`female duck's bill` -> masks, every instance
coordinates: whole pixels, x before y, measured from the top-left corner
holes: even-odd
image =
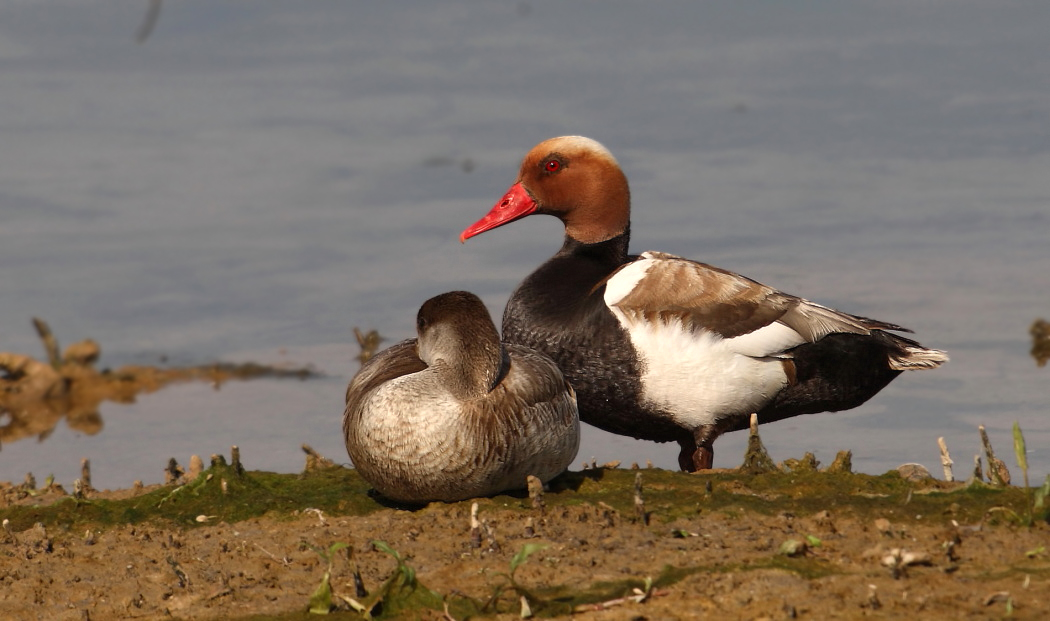
[[[579,446],[579,423],[575,394],[556,365],[546,356],[524,346],[503,344],[485,306],[476,295],[466,292],[449,292],[425,301],[417,316],[417,339],[409,339],[381,352],[367,362],[348,385],[343,426],[347,450],[360,475],[385,497],[402,502],[453,501],[525,488],[527,476],[534,475],[545,483],[565,470],[575,457]]]
[[[581,420],[612,432],[655,441],[677,441],[681,447],[679,466],[688,471],[712,467],[714,440],[723,432],[746,428],[753,411],[763,423],[802,414],[849,409],[864,403],[903,371],[935,368],[948,360],[946,354],[894,333],[908,330],[897,325],[840,312],[785,293],[723,269],[660,252],[629,255],[630,193],[627,179],[614,157],[598,142],[578,135],[544,140],[525,156],[516,182],[488,214],[462,232],[460,241],[535,213],[554,215],[565,224],[565,238],[560,251],[520,283],[510,298],[503,319],[503,340],[543,351],[554,359],[578,392]]]

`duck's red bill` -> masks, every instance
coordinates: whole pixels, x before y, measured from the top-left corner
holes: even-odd
[[[459,237],[462,244],[467,239],[489,230],[511,222],[531,214],[536,210],[537,206],[535,202],[521,183],[515,183],[485,216],[464,230]]]

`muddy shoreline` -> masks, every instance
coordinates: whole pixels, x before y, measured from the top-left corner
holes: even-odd
[[[1050,610],[1050,532],[1045,509],[1031,513],[1031,496],[1018,487],[994,487],[981,482],[948,483],[919,475],[913,482],[895,471],[878,477],[820,468],[809,459],[791,460],[770,472],[721,471],[695,475],[652,469],[592,468],[559,476],[538,503],[524,492],[477,500],[477,520],[471,520],[472,501],[401,508],[376,497],[354,471],[316,459],[300,474],[255,473],[215,455],[211,466],[191,480],[184,476],[172,484],[71,496],[58,489],[28,491],[23,485],[0,484],[0,516],[6,521],[0,540],[0,609],[8,619],[159,619],[318,618],[307,613],[328,571],[331,594],[326,604],[337,618],[361,618],[349,600],[390,618],[459,619],[481,616],[521,618],[523,601],[533,616],[608,619],[681,619],[713,614],[730,618],[993,618],[1043,618]]]

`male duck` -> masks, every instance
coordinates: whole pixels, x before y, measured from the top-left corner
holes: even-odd
[[[409,503],[461,500],[525,487],[528,474],[546,482],[564,471],[575,457],[579,447],[579,423],[575,394],[555,364],[544,355],[520,345],[503,345],[485,306],[476,295],[466,292],[449,292],[426,301],[417,314],[417,339],[408,339],[381,352],[364,364],[348,385],[343,425],[347,452],[362,477],[389,499]]]
[[[909,331],[900,326],[840,312],[782,292],[726,270],[660,252],[628,255],[630,200],[628,181],[611,152],[594,140],[576,135],[549,139],[534,147],[523,160],[517,181],[487,215],[463,231],[460,241],[535,213],[554,215],[565,224],[565,238],[561,249],[520,284],[510,298],[503,317],[503,340],[537,349],[554,358],[578,393],[581,420],[615,433],[656,441],[677,441],[681,447],[679,463],[683,470],[709,469],[713,463],[713,441],[722,433],[746,428],[753,411],[763,423],[803,414],[850,409],[864,403],[903,371],[935,368],[948,360],[945,354],[888,331]]]

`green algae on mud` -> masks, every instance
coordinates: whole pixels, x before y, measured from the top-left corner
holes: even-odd
[[[888,507],[900,507],[898,519],[905,522],[931,515],[950,514],[960,521],[980,521],[992,508],[1002,508],[1018,516],[1024,515],[1026,500],[1022,489],[1017,487],[997,488],[978,483],[950,483],[930,478],[920,482],[909,482],[894,471],[881,475],[808,471],[749,474],[733,471],[693,474],[653,469],[642,470],[647,509],[657,521],[668,522],[678,518],[695,516],[699,511],[753,511],[767,516],[788,512],[798,515],[809,515],[831,509],[865,515],[876,509],[884,510]],[[571,495],[553,494],[547,496],[548,505],[567,505],[603,502],[626,514],[633,508],[632,484],[634,475],[631,470],[593,469],[567,473],[551,482],[552,492],[573,491]]]
[[[692,474],[656,469],[635,470],[596,468],[566,473],[552,481],[545,499],[549,508],[604,504],[627,516],[634,511],[634,481],[636,473],[642,472],[647,512],[657,525],[702,512],[719,511],[729,513],[752,511],[768,516],[787,512],[805,516],[830,509],[865,515],[877,509],[894,513],[897,520],[906,522],[932,515],[950,515],[963,523],[989,519],[1008,520],[1027,513],[1025,491],[1017,487],[997,488],[980,484],[948,483],[930,478],[918,483],[905,480],[894,471],[881,475],[808,471],[746,474],[735,471]],[[311,507],[332,515],[361,515],[390,508],[413,509],[378,498],[352,468],[336,466],[292,474],[238,470],[219,457],[193,481],[179,485],[167,485],[128,499],[110,500],[89,494],[84,498],[68,496],[46,505],[23,504],[0,509],[0,515],[14,531],[24,530],[38,521],[46,526],[102,528],[153,520],[201,528],[216,522],[231,523],[266,514],[280,516]],[[523,491],[477,500],[482,507],[492,506],[529,511],[532,505]]]
[[[104,529],[109,527],[153,520],[189,527],[200,527],[217,522],[232,523],[267,514],[278,516],[311,507],[341,515],[361,515],[382,509],[368,494],[369,487],[352,469],[333,467],[310,471],[299,475],[240,470],[219,458],[196,478],[184,484],[159,486],[143,494],[118,500],[110,500],[89,494],[84,498],[67,496],[47,505],[14,506],[0,511],[0,516],[9,520],[12,530],[23,530],[37,523],[64,528],[87,526]]]

